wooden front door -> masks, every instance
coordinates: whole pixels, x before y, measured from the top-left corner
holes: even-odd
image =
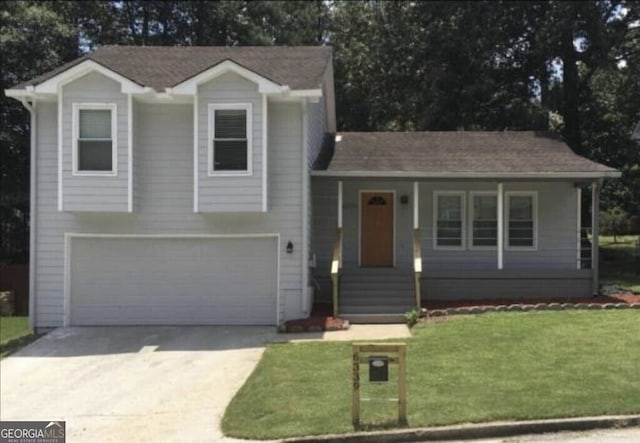
[[[392,267],[394,264],[394,194],[391,192],[363,192],[360,194],[361,226],[361,267]]]

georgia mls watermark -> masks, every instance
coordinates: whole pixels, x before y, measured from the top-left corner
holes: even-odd
[[[0,443],[65,443],[65,421],[0,421]]]

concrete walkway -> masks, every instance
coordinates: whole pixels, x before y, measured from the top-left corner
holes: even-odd
[[[273,340],[279,342],[319,341],[321,340],[330,341],[366,341],[379,340],[402,339],[410,338],[412,336],[408,327],[403,324],[374,324],[370,325],[360,324],[351,325],[348,330],[322,332],[312,333],[296,333],[278,334]]]

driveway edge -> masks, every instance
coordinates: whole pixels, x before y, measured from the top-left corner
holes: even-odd
[[[422,441],[460,440],[473,439],[509,437],[519,435],[547,433],[565,431],[583,431],[595,429],[622,428],[640,426],[640,415],[623,415],[619,416],[605,416],[521,421],[511,422],[497,422],[481,424],[467,424],[437,427],[405,429],[386,431],[362,432],[284,439],[283,443],[388,443]]]

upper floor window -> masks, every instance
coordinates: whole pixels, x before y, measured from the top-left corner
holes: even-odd
[[[471,202],[470,206],[471,214],[471,226],[470,230],[471,238],[471,248],[497,247],[497,195],[493,192],[473,192],[470,194]]]
[[[507,247],[511,249],[535,249],[537,246],[537,194],[534,192],[507,192]]]
[[[444,249],[464,249],[464,221],[465,217],[464,208],[464,204],[465,196],[464,192],[450,191],[443,191],[434,193],[435,204],[434,243],[435,248]]]
[[[242,175],[251,173],[251,144],[252,140],[251,109],[251,104],[209,104],[209,130],[209,175]]]
[[[73,103],[73,142],[74,146],[73,153],[73,174],[78,175],[116,175],[117,151],[116,147],[117,121],[117,109],[116,104],[101,104]]]

